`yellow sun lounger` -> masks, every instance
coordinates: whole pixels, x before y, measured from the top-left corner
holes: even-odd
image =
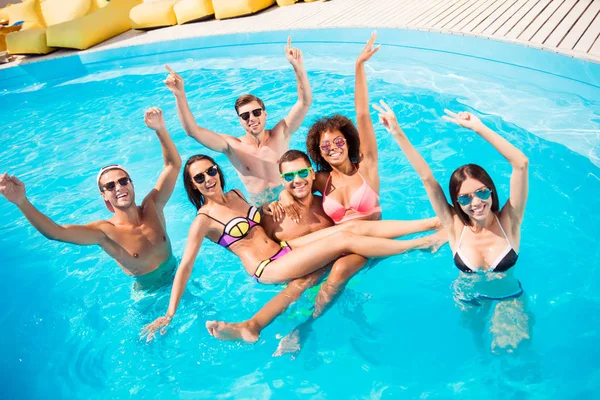
[[[39,4],[37,0],[29,0],[19,5],[27,10],[24,14],[22,9],[16,16],[14,13],[14,6],[10,8],[9,18],[14,22],[19,18],[25,18],[29,22],[28,26],[24,26],[22,31],[9,34],[6,38],[7,46],[9,54],[46,54],[56,49],[47,46],[47,30],[46,26],[52,26],[76,19],[96,10],[108,3],[104,0],[47,0]],[[29,25],[31,29],[27,29]]]
[[[130,15],[131,25],[133,29],[148,29],[175,25],[198,20],[212,16],[214,12],[211,0],[165,0],[160,2],[146,3],[135,6],[131,11]]]
[[[212,0],[181,0],[173,7],[176,15],[178,24],[183,24],[189,22],[208,18],[214,15],[215,13]]]
[[[105,7],[98,9],[87,15],[70,21],[48,27],[46,34],[47,36],[47,46],[54,47],[73,48],[83,50],[131,29],[131,24],[129,18],[130,11],[135,6],[141,3],[142,0],[112,0]]]
[[[144,3],[137,5],[131,9],[129,16],[132,29],[145,29],[177,25],[177,19],[173,7],[178,0],[164,0],[159,2]]]
[[[214,0],[212,1],[215,13],[215,17],[218,19],[232,18],[234,17],[252,14],[269,7],[274,4],[276,0]]]

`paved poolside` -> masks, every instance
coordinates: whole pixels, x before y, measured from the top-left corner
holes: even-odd
[[[323,2],[301,3],[286,7],[273,7],[251,16],[226,20],[211,20],[147,31],[129,31],[87,50],[87,52],[193,37],[264,31],[348,27],[359,28],[397,28],[419,30],[480,37],[523,45],[600,63],[600,0],[332,0]],[[73,54],[73,50],[60,50],[46,56],[38,57],[24,57],[0,67],[5,68],[13,65]]]

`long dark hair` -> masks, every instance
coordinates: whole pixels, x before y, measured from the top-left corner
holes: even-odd
[[[491,212],[497,213],[499,209],[499,201],[497,191],[492,179],[488,173],[480,166],[475,164],[466,164],[456,169],[453,173],[450,179],[449,188],[450,196],[452,204],[460,220],[467,226],[472,226],[473,223],[468,216],[462,209],[460,205],[457,201],[458,193],[462,184],[466,179],[471,178],[475,179],[483,183],[487,188],[491,190],[492,202]]]
[[[212,157],[205,155],[199,154],[190,157],[187,161],[184,168],[183,175],[184,187],[186,191],[189,201],[195,206],[197,210],[203,206],[205,202],[204,197],[196,187],[195,187],[191,177],[189,171],[190,166],[197,161],[203,160],[207,160],[211,162],[215,165],[217,165],[218,174],[220,179],[221,187],[222,191],[225,185],[225,180],[220,167],[218,165]]]
[[[331,171],[333,167],[321,156],[320,147],[321,134],[327,131],[331,132],[336,130],[340,131],[346,140],[348,148],[348,154],[350,159],[353,164],[358,164],[360,160],[360,140],[357,128],[350,119],[341,115],[337,114],[329,117],[324,117],[316,121],[309,130],[306,141],[307,150],[310,157],[317,167],[317,171]]]

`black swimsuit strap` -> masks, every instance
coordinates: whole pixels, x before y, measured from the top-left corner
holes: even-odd
[[[225,224],[213,217],[205,213],[202,213],[198,212],[197,215],[204,215],[213,220],[219,223],[224,226],[226,226]]]
[[[224,223],[209,215],[205,213],[198,212],[197,215],[204,215],[213,220],[219,223],[225,227],[228,225]],[[236,189],[233,189],[232,192],[234,192],[239,198],[243,200],[248,204],[241,194],[240,195]],[[250,218],[250,214],[253,208],[255,208],[255,207],[250,205],[250,207],[247,213],[247,215],[246,219],[248,219]]]

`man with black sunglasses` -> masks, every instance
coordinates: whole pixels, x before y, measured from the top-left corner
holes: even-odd
[[[155,107],[147,110],[145,114],[145,124],[155,131],[161,145],[164,162],[164,167],[155,186],[143,200],[141,206],[136,206],[133,182],[125,168],[117,164],[110,165],[102,168],[97,177],[97,185],[106,206],[114,215],[107,220],[96,221],[85,225],[59,225],[34,207],[26,197],[25,185],[16,177],[3,174],[0,178],[0,193],[9,201],[15,204],[35,228],[48,239],[81,245],[98,245],[116,261],[126,274],[136,277],[136,289],[151,289],[171,281],[176,264],[167,235],[163,208],[171,196],[182,164],[180,156],[166,128],[161,110]]]
[[[291,38],[289,37],[285,49],[286,57],[294,69],[297,83],[298,99],[288,114],[271,129],[266,129],[267,112],[264,103],[254,95],[249,94],[239,97],[234,105],[240,123],[247,134],[240,137],[216,133],[208,129],[198,126],[188,104],[185,92],[183,79],[169,67],[165,66],[170,73],[164,82],[176,98],[179,117],[186,133],[211,150],[225,154],[236,169],[244,186],[250,195],[249,200],[256,206],[276,199],[281,187],[277,163],[278,158],[289,148],[290,136],[299,128],[307,114],[312,101],[312,93],[304,66],[302,52],[291,46]]]

